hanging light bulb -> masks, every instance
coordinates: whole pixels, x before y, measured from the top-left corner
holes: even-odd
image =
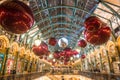
[[[49,58],[52,59],[53,57],[52,53],[51,55],[50,53]]]
[[[53,63],[54,62],[57,60],[53,59]]]
[[[73,60],[73,57],[71,57],[70,60]]]
[[[35,40],[34,44],[37,46],[39,46],[41,42],[38,38],[37,40]]]
[[[41,43],[41,41],[39,35],[38,35],[36,40],[34,42],[35,46],[39,46]]]
[[[76,57],[79,58],[80,56],[81,55],[77,54]]]

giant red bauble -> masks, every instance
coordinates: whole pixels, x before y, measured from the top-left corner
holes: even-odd
[[[85,29],[84,35],[87,41],[92,44],[95,45],[100,45],[108,41],[110,37],[111,31],[109,27],[105,26],[103,27],[102,27],[97,31],[93,32],[89,32],[86,30]]]
[[[50,52],[48,49],[45,54],[47,56],[49,56]]]
[[[48,45],[44,42],[43,41],[40,45],[42,47],[42,51],[45,55],[46,54],[49,52],[48,47]]]
[[[89,17],[85,20],[84,25],[87,31],[91,32],[95,31],[99,29],[103,23],[98,17],[94,16],[91,16]]]
[[[57,42],[56,38],[52,37],[49,39],[49,44],[53,46],[55,46]]]
[[[55,51],[53,55],[55,59],[59,59],[60,57],[60,53],[59,55],[60,52],[59,51]]]
[[[63,56],[64,57],[65,56],[65,52],[63,51],[61,51],[60,54],[61,58]]]
[[[73,56],[72,51],[67,51],[66,50],[65,55],[64,57],[69,58],[72,56]]]
[[[32,26],[34,22],[34,20],[32,12],[30,8],[24,3],[18,0],[9,0],[11,1],[6,1],[1,4],[0,7],[0,24],[3,28],[9,32],[17,34],[21,34],[27,32]]]
[[[68,47],[63,50],[65,51],[71,51],[72,49]]]
[[[48,55],[49,52],[48,47],[46,43],[42,42],[39,46],[33,46],[32,50],[33,50],[34,53],[38,56],[44,55]]]
[[[64,62],[68,62],[70,59],[71,58],[64,58]]]
[[[73,49],[72,54],[75,55],[79,54],[79,52],[75,50],[74,51]]]
[[[85,40],[82,39],[78,41],[78,46],[83,48],[86,47],[87,44]]]
[[[63,52],[66,54],[63,56],[68,58],[72,56],[72,49],[70,48],[65,48]]]
[[[83,55],[82,53],[81,58],[84,59],[85,57],[84,53]]]
[[[40,46],[34,46],[32,49],[35,54],[35,55],[39,56],[43,55],[43,52],[41,52],[42,47]]]

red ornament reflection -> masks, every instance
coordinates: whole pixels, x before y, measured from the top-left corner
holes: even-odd
[[[49,39],[49,44],[53,46],[55,46],[57,42],[56,38],[52,37]]]
[[[95,45],[100,45],[108,41],[110,37],[111,31],[109,27],[105,26],[103,27],[101,27],[98,31],[92,32],[87,32],[89,31],[85,30],[84,34],[87,41],[92,44]]]
[[[72,49],[70,48],[65,48],[64,51],[65,55],[63,56],[68,58],[72,56]]]
[[[95,16],[91,16],[89,17],[85,20],[84,25],[87,31],[92,32],[97,30],[102,27],[100,26],[104,23],[97,17]]]
[[[78,46],[83,48],[86,47],[87,44],[85,40],[81,39],[83,40],[79,40],[78,42]]]
[[[20,34],[27,32],[27,30],[29,30],[32,26],[34,22],[34,20],[32,12],[28,6],[24,3],[20,1],[16,0],[10,0],[12,1],[7,1],[3,2],[0,6],[0,23],[3,28],[8,31],[13,33]]]

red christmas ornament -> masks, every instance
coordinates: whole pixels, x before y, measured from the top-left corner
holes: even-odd
[[[63,56],[67,58],[71,57],[71,52],[66,52],[65,56]]]
[[[39,45],[43,48],[41,49],[44,54],[47,54],[49,52],[47,44],[44,42],[43,42]]]
[[[79,54],[78,51],[74,50],[73,49],[72,54],[75,55]]]
[[[43,56],[38,57],[41,59],[43,59]]]
[[[65,48],[64,51],[65,55],[63,56],[68,58],[72,56],[72,49],[70,48]]]
[[[51,60],[48,60],[48,62],[51,62]]]
[[[55,51],[55,53],[53,55],[55,59],[59,59],[60,57],[60,55],[58,51]]]
[[[96,30],[100,29],[103,23],[98,17],[94,16],[91,16],[89,17],[85,20],[84,25],[87,31],[92,32],[96,31]]]
[[[84,34],[87,41],[92,44],[95,45],[100,45],[108,41],[110,37],[111,31],[109,27],[105,26],[103,27],[101,27],[98,31],[92,32],[87,32],[89,31],[85,30]]]
[[[49,44],[53,46],[55,46],[57,42],[57,40],[53,37],[52,36],[49,40]]]
[[[24,3],[18,0],[9,0],[11,1],[6,1],[1,4],[0,7],[0,25],[6,30],[13,33],[20,34],[27,32],[27,30],[29,30],[32,26],[34,22],[34,20],[32,12],[28,6]]]
[[[32,49],[34,53],[38,56],[41,56],[42,54],[41,50],[41,46],[34,46]]]
[[[74,63],[76,61],[71,61]]]
[[[49,56],[50,52],[51,51],[47,51],[45,55],[48,56]]]
[[[81,57],[83,60],[85,57],[85,55],[83,53]]]
[[[71,58],[64,58],[64,62],[68,62],[70,59]]]
[[[38,56],[44,55],[48,55],[49,52],[48,47],[46,43],[42,42],[39,46],[33,46],[32,50],[33,50],[34,53]]]
[[[63,51],[61,51],[60,54],[60,56],[65,56],[65,52]]]
[[[52,62],[52,65],[55,65],[55,62]]]
[[[64,51],[71,51],[73,49],[69,48],[65,48]]]
[[[87,44],[85,40],[81,39],[83,40],[79,40],[78,42],[78,46],[83,48],[86,47]]]
[[[45,56],[44,59],[47,60],[47,56]]]
[[[68,62],[64,62],[64,65],[68,65]]]

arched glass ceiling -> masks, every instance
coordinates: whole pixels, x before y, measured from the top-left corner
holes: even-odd
[[[38,35],[41,35],[41,38],[47,42],[50,37],[55,37],[58,39],[63,38],[61,37],[65,37],[68,39],[69,43],[69,45],[67,46],[74,48],[76,45],[78,39],[81,38],[82,31],[84,30],[83,23],[86,18],[91,15],[95,15],[102,19],[102,20],[113,28],[114,26],[114,28],[119,25],[118,22],[120,21],[115,21],[120,19],[119,12],[120,8],[118,1],[116,6],[116,3],[106,2],[108,0],[98,0],[100,1],[94,0],[29,0],[28,2],[34,14],[35,20],[36,21],[32,29],[25,34],[27,36],[30,38],[30,42],[32,42],[33,38],[34,38]],[[52,51],[58,50],[60,49],[58,45],[54,47],[50,46]],[[116,16],[113,18],[118,18],[116,19],[112,20],[112,16]],[[110,6],[113,9],[110,9],[109,6]],[[110,5],[108,6],[107,6],[104,4]],[[112,0],[110,1],[114,2]],[[116,13],[117,11],[117,15]]]
[[[76,42],[77,42],[82,32],[83,28],[83,23],[86,18],[93,13],[93,12],[96,8],[99,2],[96,0],[29,0],[29,4],[34,14],[34,16],[36,21],[35,25],[40,29],[36,32],[34,33],[36,34],[32,36],[39,35],[37,34],[42,33],[41,37],[45,40],[47,41],[50,37],[54,37],[58,39],[63,38],[61,37],[66,37],[68,39],[69,43],[68,47],[74,48],[76,46]],[[55,49],[54,51],[59,49],[59,47],[58,45],[53,48]]]

